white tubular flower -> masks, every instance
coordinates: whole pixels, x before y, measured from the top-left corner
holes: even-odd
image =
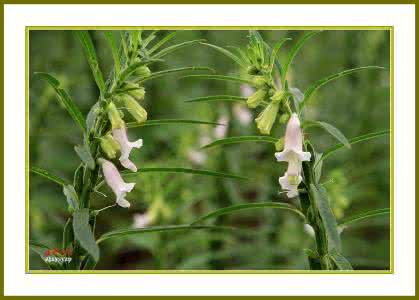
[[[126,208],[130,207],[130,203],[125,199],[125,195],[133,189],[136,183],[128,183],[124,182],[118,170],[113,163],[107,160],[101,158],[97,161],[101,164],[104,177],[107,184],[112,190],[116,196],[116,203],[120,206]]]
[[[112,129],[113,138],[119,143],[120,147],[121,155],[119,159],[119,160],[124,167],[136,173],[137,169],[137,168],[133,162],[129,160],[129,156],[132,149],[135,148],[139,149],[143,145],[143,141],[144,140],[140,139],[134,142],[130,142],[128,139],[127,135],[127,131],[125,127],[121,128],[116,128]]]
[[[303,152],[302,145],[302,133],[298,116],[295,112],[288,121],[286,129],[284,150],[281,152],[276,152],[275,156],[278,161],[283,161],[288,162],[288,168],[284,176],[278,179],[282,189],[288,191],[287,196],[290,198],[298,195],[298,186],[302,180],[301,173],[302,165],[302,161],[309,161],[311,157],[311,152]]]

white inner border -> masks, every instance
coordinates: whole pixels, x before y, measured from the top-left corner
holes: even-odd
[[[4,33],[5,57],[4,83],[5,87],[4,103],[5,107],[5,193],[4,197],[5,221],[5,295],[415,295],[415,93],[415,16],[414,5],[5,5]],[[394,26],[395,62],[395,129],[395,257],[395,273],[387,275],[353,275],[267,274],[263,275],[237,274],[209,275],[128,274],[120,275],[51,275],[25,274],[25,158],[25,26],[69,26],[81,26],[238,26]]]

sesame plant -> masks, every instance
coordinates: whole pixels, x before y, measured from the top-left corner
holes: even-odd
[[[187,225],[159,226],[142,228],[116,229],[98,236],[95,230],[97,216],[105,210],[121,208],[128,209],[130,205],[129,193],[134,189],[136,177],[146,172],[184,173],[243,180],[242,176],[199,169],[176,167],[138,167],[130,158],[130,153],[148,145],[141,139],[132,141],[128,134],[130,128],[149,126],[162,126],[178,124],[220,126],[218,123],[184,119],[175,119],[149,120],[145,104],[147,95],[144,83],[150,80],[175,73],[189,71],[211,71],[209,67],[191,66],[152,72],[152,65],[163,61],[168,55],[185,47],[198,44],[204,40],[194,40],[166,46],[175,36],[175,31],[158,40],[156,31],[147,35],[141,31],[115,31],[103,32],[113,59],[113,65],[106,81],[101,70],[93,41],[88,31],[76,31],[83,48],[98,90],[99,97],[93,104],[85,117],[78,107],[76,102],[62,87],[59,80],[51,74],[42,72],[35,73],[33,78],[45,80],[53,89],[59,102],[68,113],[80,130],[79,144],[73,147],[81,162],[75,171],[71,182],[54,175],[54,170],[46,170],[39,166],[31,166],[30,171],[61,186],[63,191],[63,199],[67,200],[68,218],[63,229],[61,246],[55,245],[51,248],[40,241],[30,241],[30,248],[39,254],[51,269],[68,270],[85,270],[94,269],[100,258],[100,244],[106,240],[128,235],[141,234],[147,232],[157,232],[198,229],[213,229],[218,227],[213,226]],[[100,194],[113,200],[114,204],[97,208],[91,207],[91,199],[94,194]],[[60,249],[53,252],[54,256],[62,259],[48,260],[50,249]],[[107,194],[106,186],[111,190],[113,194]]]
[[[230,58],[238,67],[237,75],[199,74],[185,76],[194,79],[218,80],[238,83],[252,88],[253,94],[248,97],[232,95],[213,95],[195,98],[187,101],[194,103],[223,101],[231,103],[238,102],[257,112],[257,116],[254,120],[261,135],[228,137],[217,140],[203,147],[208,148],[246,142],[261,142],[271,144],[276,151],[273,155],[279,163],[287,165],[287,170],[279,178],[279,192],[289,198],[288,202],[273,201],[238,204],[215,210],[199,218],[191,224],[196,225],[209,219],[243,210],[262,208],[275,208],[290,211],[313,229],[315,237],[315,247],[311,249],[304,249],[308,259],[310,270],[352,270],[351,264],[344,256],[341,247],[341,233],[348,225],[374,217],[391,213],[388,208],[380,208],[347,218],[338,223],[331,209],[328,193],[322,181],[322,167],[329,157],[342,149],[350,149],[352,145],[389,134],[390,130],[368,133],[349,139],[334,126],[323,120],[312,120],[306,117],[305,110],[316,91],[321,87],[339,78],[363,71],[378,71],[383,68],[376,66],[365,66],[341,71],[314,82],[303,93],[298,89],[291,86],[287,76],[289,69],[301,48],[309,40],[320,32],[311,31],[303,35],[290,49],[281,64],[278,57],[283,45],[291,42],[291,38],[283,38],[270,47],[257,31],[250,31],[248,44],[246,48],[231,47],[231,50],[207,43],[200,43]],[[324,130],[337,140],[337,144],[331,146],[321,153],[315,150],[316,136],[309,131],[313,127],[318,127]],[[285,135],[281,137],[272,137],[271,132],[273,125],[284,127]]]

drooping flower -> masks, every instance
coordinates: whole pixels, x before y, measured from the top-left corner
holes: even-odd
[[[248,107],[251,108],[255,108],[263,102],[267,95],[267,91],[264,89],[259,89],[250,96],[248,98],[246,102]]]
[[[146,121],[147,119],[147,111],[130,95],[126,94],[122,96],[122,97],[124,104],[128,111],[134,118],[138,123],[142,123]]]
[[[287,196],[291,198],[298,195],[298,186],[302,180],[301,173],[302,165],[302,161],[309,161],[311,157],[311,152],[303,152],[302,143],[302,132],[298,115],[294,113],[290,118],[287,124],[285,136],[285,141],[284,150],[281,152],[276,152],[275,156],[278,161],[283,161],[288,162],[288,168],[284,176],[278,179],[282,189],[288,191]]]
[[[125,199],[126,194],[134,189],[135,183],[128,183],[124,182],[118,170],[113,163],[107,160],[101,158],[97,160],[101,164],[104,177],[107,184],[112,190],[116,197],[116,203],[122,207],[126,208],[130,207],[130,203]]]
[[[275,102],[272,102],[268,104],[268,105],[259,115],[255,120],[257,127],[262,134],[270,134],[273,125],[279,110],[279,103]]]
[[[121,128],[125,126],[125,124],[117,108],[113,102],[110,102],[107,106],[107,111],[108,117],[111,123],[113,129],[114,128]]]
[[[127,131],[125,127],[121,128],[118,128],[112,129],[113,138],[119,143],[120,147],[121,155],[119,159],[119,160],[124,167],[136,173],[137,169],[137,168],[133,162],[129,160],[129,156],[131,151],[133,148],[137,148],[137,149],[141,148],[143,144],[143,140],[141,139],[138,140],[134,142],[130,142],[128,139],[127,135]]]

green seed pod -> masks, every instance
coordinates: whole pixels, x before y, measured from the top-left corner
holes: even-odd
[[[279,104],[277,103],[271,102],[260,114],[255,120],[258,128],[261,133],[264,134],[269,135],[277,115],[279,108]]]
[[[129,112],[135,119],[138,123],[142,123],[146,121],[147,119],[147,111],[133,98],[129,95],[123,95],[123,99],[125,106]]]
[[[107,111],[108,117],[112,125],[112,128],[122,128],[126,125],[125,124],[118,110],[113,102],[110,102],[107,106]]]
[[[248,107],[250,108],[254,108],[258,106],[265,98],[267,93],[266,94],[266,90],[262,89],[260,89],[255,92],[249,97],[248,98],[246,102]]]
[[[283,150],[284,146],[284,138],[280,138],[275,144],[275,148],[277,152],[278,151],[279,152]]]
[[[120,146],[119,143],[114,140],[113,137],[109,131],[107,134],[100,138],[100,145],[103,151],[106,155],[108,158],[113,159],[116,157],[116,153],[120,150]]]

